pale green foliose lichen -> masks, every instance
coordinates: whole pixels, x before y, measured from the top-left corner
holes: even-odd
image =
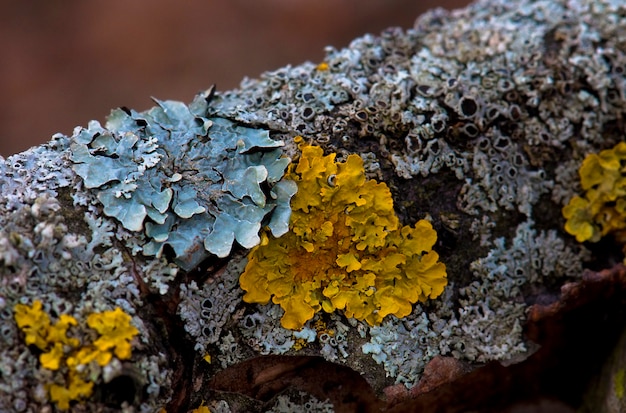
[[[261,225],[266,223],[274,235],[279,236],[287,231],[290,212],[289,201],[295,190],[295,184],[280,180],[290,160],[282,155],[282,142],[271,139],[267,130],[244,127],[222,118],[206,118],[207,101],[201,94],[188,106],[180,102],[156,100],[157,106],[143,113],[125,109],[116,109],[110,115],[105,127],[93,120],[86,129],[77,129],[74,134],[70,157],[74,170],[83,180],[86,188],[94,190],[107,216],[114,217],[128,230],[144,232],[149,241],[143,248],[144,255],[160,257],[166,244],[174,250],[176,263],[186,270],[192,269],[210,254],[222,257],[228,256],[235,241],[246,249],[258,244]]]

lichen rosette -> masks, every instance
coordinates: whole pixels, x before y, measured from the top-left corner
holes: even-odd
[[[609,233],[620,233],[622,239],[626,228],[626,142],[620,142],[613,148],[604,150],[597,154],[590,154],[583,160],[579,173],[582,189],[586,191],[584,197],[574,196],[561,211],[566,219],[565,230],[572,235],[576,236],[577,241],[582,242],[587,241],[596,242]]]
[[[410,314],[414,303],[439,296],[447,283],[445,266],[432,248],[438,236],[428,221],[420,220],[413,226],[401,227],[394,211],[391,193],[386,184],[366,179],[362,159],[357,155],[349,155],[345,162],[335,162],[335,154],[324,156],[321,147],[301,145],[302,153],[298,163],[291,163],[286,178],[298,183],[298,192],[291,201],[292,213],[289,232],[278,239],[265,233],[261,245],[250,251],[248,264],[240,279],[245,302],[266,304],[270,301],[281,306],[285,313],[281,320],[282,326],[289,329],[299,329],[319,311],[331,312],[342,310],[346,316],[365,321],[371,325],[379,324],[389,313],[401,318]]]

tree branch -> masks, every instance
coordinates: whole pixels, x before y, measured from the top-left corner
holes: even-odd
[[[558,376],[570,359],[556,356],[576,323],[564,322],[562,335],[536,318],[526,319],[529,308],[560,308],[549,317],[575,317],[577,307],[610,321],[592,330],[611,344],[625,321],[617,303],[626,283],[623,276],[605,274],[582,304],[558,306],[561,288],[589,286],[582,270],[608,268],[621,259],[620,240],[581,244],[564,229],[563,207],[589,187],[579,183],[579,168],[588,155],[615,147],[624,137],[626,9],[615,2],[590,0],[501,2],[484,0],[452,13],[438,8],[417,19],[413,30],[388,29],[379,36],[363,36],[341,51],[329,48],[323,62],[282,68],[245,82],[239,90],[202,92],[189,104],[155,100],[157,106],[143,113],[126,108],[114,109],[104,126],[97,122],[0,162],[0,317],[0,411],[23,411],[70,407],[74,411],[186,411],[206,401],[214,411],[289,411],[305,405],[320,410],[357,411],[425,401],[418,393],[438,387],[429,400],[447,404],[441,393],[459,391],[452,381],[471,370],[477,383],[502,382],[496,393],[459,393],[458,410],[497,404],[498,408],[537,397],[557,397],[568,407],[583,403],[546,381],[525,392],[505,384],[548,372],[582,393],[587,379],[574,375]],[[247,287],[241,274],[262,267]],[[476,368],[494,361],[517,366]],[[304,153],[310,146],[323,148],[322,154]],[[116,308],[131,317],[131,328]],[[610,347],[597,348],[600,360]],[[556,367],[542,365],[557,357]],[[595,321],[582,317],[586,329]],[[532,356],[538,342],[545,348]]]

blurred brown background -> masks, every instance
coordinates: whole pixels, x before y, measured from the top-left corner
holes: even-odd
[[[322,60],[324,46],[346,47],[352,39],[367,33],[377,34],[388,26],[411,27],[416,17],[427,9],[435,7],[456,8],[468,4],[468,0],[232,0],[225,1],[195,0],[176,1],[158,0],[66,0],[60,1],[38,0],[9,1],[0,3],[0,155],[7,156],[44,142],[56,131],[70,135],[75,125],[86,125],[91,118],[103,121],[112,108],[124,105],[139,110],[151,107],[150,96],[189,102],[197,92],[215,83],[220,91],[235,88],[244,76],[257,77],[260,73],[290,64],[296,65],[308,60],[317,62]]]

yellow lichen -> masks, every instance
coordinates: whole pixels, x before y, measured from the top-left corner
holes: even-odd
[[[211,413],[209,407],[204,404],[204,401],[202,401],[201,405],[197,408],[190,411],[190,413]]]
[[[56,384],[52,384],[48,386],[51,401],[57,404],[58,408],[63,410],[67,410],[71,401],[77,400],[88,397],[91,395],[94,383],[82,380],[76,372],[70,372],[67,387]]]
[[[297,351],[299,351],[306,347],[308,343],[306,339],[300,338],[298,338],[294,340],[294,344],[292,346],[293,349]]]
[[[68,409],[70,402],[90,396],[97,376],[85,377],[85,371],[82,367],[94,361],[101,366],[105,366],[111,361],[113,354],[120,359],[128,359],[131,355],[130,341],[139,331],[130,324],[131,317],[118,308],[112,311],[90,314],[87,319],[87,325],[99,333],[99,337],[92,343],[86,343],[82,346],[77,338],[67,337],[68,328],[79,325],[75,318],[63,313],[53,325],[49,316],[43,311],[41,301],[35,300],[32,305],[16,304],[14,317],[19,328],[25,335],[26,345],[34,345],[44,352],[38,356],[42,367],[52,371],[60,371],[66,375],[65,384],[51,383],[47,385],[51,400],[62,410]]]
[[[586,241],[597,242],[602,237],[610,233],[619,233],[626,229],[626,142],[621,142],[614,147],[603,151],[598,154],[590,154],[584,159],[579,171],[582,189],[586,191],[584,197],[574,196],[562,210],[563,215],[566,219],[565,230],[576,237],[577,241],[582,242]]]
[[[46,350],[48,344],[47,337],[51,322],[49,317],[42,309],[42,302],[37,300],[33,303],[32,307],[22,304],[17,304],[15,307],[15,312],[14,317],[18,326],[25,335],[25,343],[28,345],[34,345],[42,350]]]
[[[613,382],[614,386],[614,392],[617,398],[620,400],[624,397],[624,395],[626,388],[626,371],[623,367],[615,373]]]
[[[131,352],[130,340],[139,333],[138,331],[130,322],[132,318],[118,307],[115,310],[92,314],[87,317],[87,325],[98,332],[101,336],[92,344],[101,352],[107,352],[112,350],[119,359],[126,359],[130,358]]]
[[[342,310],[346,316],[366,321],[371,325],[379,324],[385,316],[392,314],[400,318],[410,314],[414,303],[439,296],[447,283],[445,265],[438,261],[438,254],[431,250],[438,236],[428,221],[420,220],[413,226],[400,227],[390,191],[386,184],[366,179],[362,159],[357,155],[349,155],[345,162],[335,162],[335,154],[324,156],[321,147],[301,145],[301,156],[297,164],[291,163],[286,177],[298,183],[298,191],[291,201],[292,213],[289,232],[278,239],[263,233],[262,243],[250,252],[248,265],[240,278],[245,302],[266,304],[271,300],[285,311],[280,323],[287,329],[299,329],[319,311],[331,312]]]
[[[329,69],[329,67],[328,63],[324,62],[317,64],[316,69],[319,71],[325,71]]]

